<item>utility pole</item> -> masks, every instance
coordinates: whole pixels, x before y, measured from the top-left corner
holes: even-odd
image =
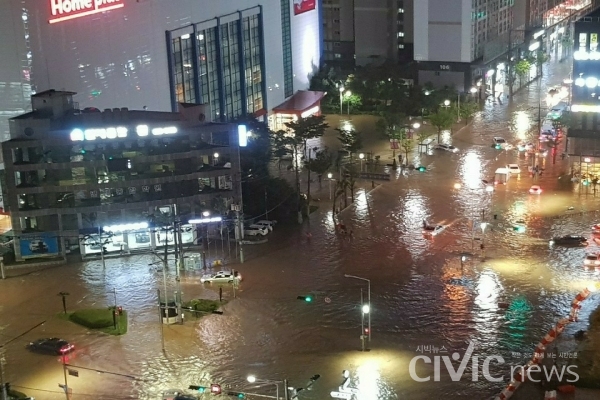
[[[66,355],[64,355],[60,358],[62,359],[64,378],[64,390],[66,398],[66,400],[70,400],[69,394],[69,390],[67,378],[67,366],[65,360]]]
[[[161,306],[161,302],[160,298],[161,296],[160,289],[157,289],[159,317],[159,321],[161,329],[161,344],[163,352],[164,352],[165,348],[164,341],[164,328],[163,323],[164,325],[163,318],[163,309]],[[164,307],[166,317],[168,317],[168,315],[166,312],[167,308],[166,307],[166,301],[165,303],[165,309]]]
[[[243,242],[243,222],[240,218],[241,205],[232,205],[232,207],[236,214],[236,229],[237,235],[236,233],[237,238],[236,239],[239,243],[239,245],[240,263],[244,263]]]
[[[513,71],[512,64],[512,29],[508,29],[508,55],[507,70],[508,74],[509,92],[509,99],[513,100],[512,99],[513,94],[512,75]]]
[[[4,377],[4,371],[3,367],[4,361],[4,355],[0,353],[0,380],[2,400],[9,400],[8,395],[5,384]]]

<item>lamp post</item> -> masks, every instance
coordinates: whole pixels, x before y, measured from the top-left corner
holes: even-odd
[[[466,261],[466,257],[465,255],[461,255],[460,259],[461,265],[461,275],[464,275],[464,262]]]
[[[457,122],[460,122],[460,92],[458,92],[457,97]]]
[[[350,103],[349,99],[352,94],[352,92],[350,91],[346,91],[344,95],[347,99],[347,104],[348,116],[349,114],[350,107]]]
[[[219,156],[219,153],[215,152],[213,155],[213,166],[217,165]]]
[[[284,388],[284,397],[286,400],[288,399],[287,380],[280,381],[276,380],[260,379],[253,375],[248,375],[247,378],[248,383],[271,384],[275,385],[276,389],[276,396],[277,400],[279,400],[279,384],[283,382]]]
[[[344,90],[345,90],[343,86],[341,86],[339,87],[340,105],[340,115],[343,115],[343,94]]]
[[[481,225],[482,235],[481,247],[482,253],[482,257],[485,257],[485,230],[488,224],[486,223],[488,222],[481,222],[480,227]]]
[[[328,173],[327,175],[329,186],[329,199],[332,200],[332,188],[331,183],[333,179],[333,175],[332,173]]]
[[[361,165],[360,172],[363,172],[363,163],[365,156],[365,154],[364,153],[360,153],[359,156],[360,161]]]
[[[370,344],[371,338],[371,316],[370,312],[371,296],[371,288],[370,279],[368,279],[352,275],[347,274],[343,275],[347,278],[357,279],[359,280],[366,281],[368,284],[367,305],[362,304],[363,308],[361,311],[363,311],[361,314],[364,319],[364,306],[365,306],[369,307],[367,308],[368,312],[365,314],[368,314],[368,339]],[[363,335],[364,333],[364,329],[362,333]]]
[[[445,108],[449,108],[451,102],[449,101],[451,100],[446,100],[448,99],[444,100],[443,105]]]

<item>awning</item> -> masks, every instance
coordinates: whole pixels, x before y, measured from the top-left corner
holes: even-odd
[[[326,94],[326,92],[318,91],[302,91],[297,91],[297,92],[283,103],[273,109],[273,113],[284,114],[291,114],[300,116],[303,113],[315,107],[319,106],[322,99]]]

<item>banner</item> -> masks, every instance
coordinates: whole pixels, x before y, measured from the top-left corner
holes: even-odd
[[[313,10],[316,8],[316,0],[294,0],[294,14],[297,15]]]
[[[20,249],[22,258],[47,257],[55,256],[59,254],[57,234],[51,233],[42,233],[38,235],[26,236],[20,238]]]

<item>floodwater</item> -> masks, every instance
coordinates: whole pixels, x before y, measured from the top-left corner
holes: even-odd
[[[156,304],[157,290],[164,287],[162,271],[148,265],[156,261],[149,255],[107,260],[105,269],[99,261],[48,269],[0,282],[0,333],[3,343],[43,321],[47,322],[5,346],[4,376],[14,387],[41,399],[65,399],[58,385],[65,380],[59,358],[28,353],[23,346],[38,337],[59,336],[72,341],[78,347],[67,361],[80,376],[67,376],[74,399],[159,399],[163,390],[218,383],[232,390],[275,396],[275,383],[246,383],[246,375],[253,374],[260,380],[288,380],[291,387],[304,387],[313,374],[322,375],[310,391],[301,392],[300,399],[325,399],[342,383],[342,370],[349,370],[357,400],[488,398],[502,390],[509,378],[510,365],[526,364],[535,346],[558,319],[568,314],[573,296],[598,280],[595,270],[582,267],[585,253],[597,248],[549,248],[548,239],[559,234],[589,234],[599,205],[592,191],[583,192],[560,176],[568,171],[568,160],[543,158],[544,174],[535,181],[526,172],[531,159],[515,151],[503,152],[491,148],[493,136],[502,136],[514,144],[536,130],[538,83],[534,83],[515,96],[513,104],[487,104],[468,131],[442,137],[461,150],[455,154],[416,155],[415,163],[427,166],[428,171],[398,177],[369,194],[360,189],[355,205],[342,212],[343,223],[354,232],[354,239],[342,238],[334,229],[329,206],[321,208],[302,229],[277,227],[265,248],[247,250],[249,260],[237,267],[245,277],[234,301],[231,287],[224,287],[225,313],[164,327],[165,352],[161,348],[161,333]],[[122,337],[109,337],[65,324],[53,316],[63,308],[57,292],[68,291],[67,308],[100,307],[114,305],[114,289],[119,303],[129,311],[129,333]],[[453,382],[444,367],[439,382],[434,381],[433,364],[417,363],[417,375],[432,378],[424,384],[411,379],[409,367],[412,357],[463,354],[471,341],[480,360],[492,355],[503,356],[505,364],[491,363],[491,373],[502,382],[473,381],[471,362],[460,382]],[[368,352],[360,352],[361,296],[367,297],[367,282],[344,277],[345,273],[370,279],[372,340]],[[200,271],[182,272],[181,289],[184,298],[218,298],[218,290],[200,285]],[[516,162],[524,172],[490,194],[480,179],[492,179],[496,167]],[[593,296],[582,306],[580,322],[569,325],[560,344],[562,351],[573,349],[572,333],[584,327],[599,298]],[[542,93],[569,75],[567,64],[551,64],[540,84]],[[423,219],[450,226],[434,239],[425,239],[420,232]],[[170,299],[177,289],[172,266],[166,273]],[[529,195],[528,188],[537,183],[544,189],[542,195]],[[513,225],[523,219],[527,232],[513,232]],[[313,295],[310,304],[295,297]],[[309,242],[302,233],[309,229],[313,236]],[[433,354],[431,347],[448,352]],[[485,260],[479,247],[485,243]],[[362,124],[357,116],[350,123]]]

